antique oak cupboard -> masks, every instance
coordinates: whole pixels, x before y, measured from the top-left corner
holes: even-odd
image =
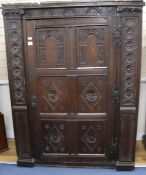
[[[140,70],[141,50],[141,28],[142,10],[143,2],[140,0],[128,0],[124,1],[106,0],[99,1],[43,3],[39,4],[35,3],[29,4],[9,4],[3,5],[3,12],[5,24],[8,67],[11,97],[16,144],[18,157],[18,165],[25,166],[32,166],[36,164],[78,166],[104,166],[111,167],[115,166],[119,170],[130,170],[134,168],[135,145],[137,122]]]

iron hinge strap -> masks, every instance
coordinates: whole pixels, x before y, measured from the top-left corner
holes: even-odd
[[[119,139],[117,137],[113,139],[112,138],[111,150],[113,158],[115,158],[117,154],[118,146]]]
[[[120,99],[120,89],[118,85],[113,85],[112,88],[112,100],[113,102],[121,100]]]

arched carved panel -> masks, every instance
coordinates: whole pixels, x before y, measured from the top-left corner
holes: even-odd
[[[105,45],[105,27],[99,27],[92,26],[94,27],[81,27],[77,28],[76,32],[77,38],[77,47],[78,45],[77,52],[77,66],[82,67],[82,66],[87,67],[91,67],[102,66],[106,65]]]
[[[64,67],[66,62],[65,42],[65,34],[64,29],[60,29],[62,28],[58,29],[49,29],[45,30],[41,29],[42,30],[37,31],[38,45],[37,44],[38,50],[38,62],[39,66],[44,67],[44,66],[51,67],[57,67],[61,66]]]

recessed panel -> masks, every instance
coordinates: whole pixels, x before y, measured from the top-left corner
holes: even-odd
[[[104,147],[105,131],[106,125],[105,127],[106,122],[104,121],[81,121],[77,123],[78,129],[78,154],[104,154]]]
[[[77,67],[95,67],[106,66],[107,62],[106,57],[106,51],[105,47],[106,39],[106,27],[102,26],[91,26],[89,27],[78,27],[76,28],[76,32],[77,52]]]
[[[38,66],[41,67],[57,68],[61,67],[65,67],[66,63],[66,53],[65,48],[66,50],[65,43],[65,29],[61,28],[50,28],[48,29],[38,29],[37,32],[37,46],[38,62]]]
[[[106,102],[107,94],[107,77],[105,76],[88,75],[86,76],[79,76],[77,79],[77,109],[78,113],[105,113],[106,111],[106,106],[107,100]]]
[[[65,121],[55,121],[43,120],[42,123],[42,151],[40,152],[47,154],[56,153],[60,153],[64,154],[65,153],[69,153],[68,140],[68,134],[67,130],[68,130],[67,126],[67,122]]]
[[[55,112],[62,113],[67,112],[68,106],[68,101],[67,97],[68,93],[68,84],[66,78],[62,76],[58,76],[60,77],[39,77],[38,82],[38,88],[37,86],[38,93],[38,97],[40,112],[43,113],[57,113]]]

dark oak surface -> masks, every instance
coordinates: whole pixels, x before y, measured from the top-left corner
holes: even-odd
[[[27,4],[8,4],[3,6],[3,13],[5,21],[8,65],[13,116],[14,125],[18,158],[18,165],[25,165],[30,166],[36,164],[83,166],[115,166],[120,170],[130,170],[134,168],[135,143],[136,135],[138,105],[140,70],[141,44],[141,29],[142,1],[99,1],[89,2],[83,2]]]

